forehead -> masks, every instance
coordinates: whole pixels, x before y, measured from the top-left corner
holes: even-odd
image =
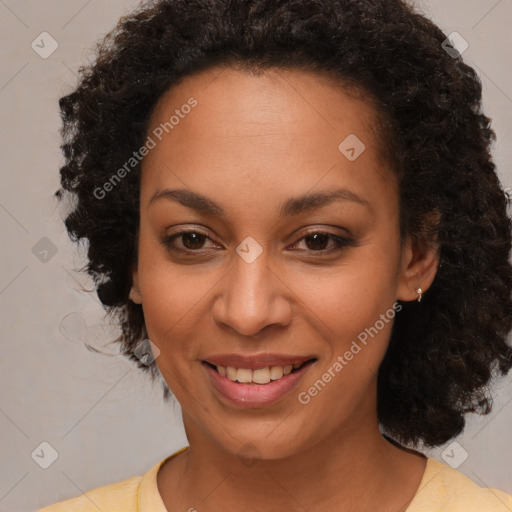
[[[195,117],[201,117],[201,123],[216,122],[214,135],[229,134],[230,123],[235,123],[236,132],[242,136],[245,127],[252,135],[258,133],[271,135],[273,128],[288,127],[288,133],[305,135],[305,128],[322,131],[337,131],[341,124],[356,130],[373,132],[376,122],[376,116],[370,97],[353,87],[344,86],[340,80],[336,80],[325,72],[316,72],[292,69],[272,68],[256,73],[247,69],[240,69],[224,66],[209,69],[186,77],[162,95],[155,108],[150,121],[150,126],[169,120],[169,116],[184,106],[192,96],[198,101],[200,108],[194,109]],[[307,126],[295,124],[305,118],[309,120]]]
[[[229,67],[211,69],[185,78],[161,97],[151,116],[147,135],[155,140],[155,146],[144,160],[142,182],[146,202],[154,190],[170,186],[191,187],[195,189],[211,186],[242,195],[250,202],[257,190],[270,192],[277,186],[299,193],[322,179],[324,185],[333,182],[358,188],[365,180],[370,187],[388,187],[390,173],[381,159],[376,126],[376,114],[369,99],[343,87],[326,75],[295,70],[269,69],[258,75]],[[240,191],[241,179],[246,186]]]

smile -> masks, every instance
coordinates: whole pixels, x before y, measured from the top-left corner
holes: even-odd
[[[214,392],[222,402],[239,407],[259,407],[268,406],[284,398],[290,394],[310,368],[318,359],[314,358],[304,358],[291,362],[290,358],[285,362],[282,357],[280,361],[267,359],[268,365],[262,367],[261,358],[257,361],[249,359],[242,360],[238,357],[234,357],[229,361],[233,366],[226,365],[226,360],[231,358],[224,358],[225,365],[219,364],[219,358],[215,361],[203,361],[202,365],[207,373]],[[235,367],[236,362],[241,365]]]
[[[273,366],[269,366],[252,370],[248,368],[237,368],[230,366],[214,365],[207,362],[210,366],[216,370],[221,376],[225,377],[234,382],[263,385],[282,378],[284,376],[294,372],[299,369],[310,360],[300,363],[290,364],[283,366],[277,365]]]

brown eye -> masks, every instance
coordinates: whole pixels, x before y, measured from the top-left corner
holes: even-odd
[[[192,250],[201,248],[204,243],[204,239],[207,237],[204,234],[195,232],[186,232],[181,234],[183,245],[188,249]]]
[[[171,235],[165,236],[162,240],[163,245],[170,250],[185,252],[199,252],[199,250],[203,248],[205,241],[210,239],[206,234],[196,230],[190,230],[188,231],[182,231]],[[181,240],[181,244],[177,244],[177,240]]]
[[[295,243],[294,247],[303,242],[306,247],[305,252],[333,252],[345,249],[344,248],[357,245],[353,239],[339,236],[332,233],[320,231],[311,231],[304,236]],[[329,241],[333,242],[331,248],[329,248]]]
[[[307,247],[312,250],[324,250],[329,243],[330,235],[323,233],[314,233],[303,238],[306,243]]]
[[[295,243],[294,247],[303,242],[307,248],[300,252],[320,253],[324,254],[343,250],[348,247],[357,245],[355,241],[349,238],[341,237],[329,232],[315,231],[311,231],[304,236]],[[210,249],[211,247],[204,247],[207,240],[215,243],[208,235],[197,230],[188,230],[169,235],[162,238],[162,243],[168,250],[185,253],[191,255],[195,253],[198,255],[208,252],[200,249]],[[332,242],[331,247],[329,247],[329,242]],[[177,243],[179,239],[182,243]]]

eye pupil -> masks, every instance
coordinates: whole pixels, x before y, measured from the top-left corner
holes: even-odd
[[[186,253],[191,256],[195,253],[197,256],[204,253],[200,251],[203,247],[206,240],[210,240],[209,236],[199,231],[192,231],[183,231],[163,238],[162,243],[168,250]],[[318,256],[324,255],[329,249],[329,242],[334,242],[334,249],[329,254],[334,252],[343,250],[348,247],[354,245],[350,239],[343,238],[327,232],[315,231],[305,235],[296,244],[305,244],[307,248],[306,252],[319,252]],[[182,248],[174,246],[176,239],[181,241]]]
[[[311,247],[308,241],[313,240],[313,248],[319,250],[317,249],[321,250],[325,249],[325,248],[328,243],[329,237],[327,234],[319,233],[315,233],[307,236],[303,239],[306,241],[306,245],[311,249]],[[319,240],[320,242],[320,248],[318,245]],[[324,243],[321,242],[323,241]]]
[[[204,243],[205,235],[200,233],[194,232],[183,233],[182,238],[183,244],[186,248],[191,250],[200,248]],[[192,238],[192,243],[190,244],[187,243],[187,239],[189,242]]]

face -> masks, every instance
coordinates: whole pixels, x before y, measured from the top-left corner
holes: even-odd
[[[138,265],[133,274],[132,301],[142,304],[149,337],[161,352],[155,362],[182,408],[188,438],[200,438],[235,454],[251,443],[262,458],[278,458],[297,453],[332,435],[376,426],[376,374],[390,338],[396,300],[415,300],[417,287],[428,288],[427,266],[408,243],[401,247],[397,182],[392,171],[382,160],[375,132],[376,117],[368,101],[352,96],[327,78],[299,71],[270,70],[259,76],[228,68],[215,68],[186,79],[162,96],[150,120],[148,152],[142,164]]]

